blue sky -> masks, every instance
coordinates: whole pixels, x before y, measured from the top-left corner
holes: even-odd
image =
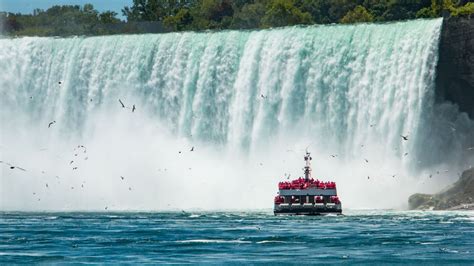
[[[129,6],[132,4],[132,0],[67,0],[0,0],[0,11],[4,11],[18,13],[31,13],[35,8],[46,9],[54,5],[83,5],[87,3],[93,4],[95,8],[100,11],[111,10],[117,12],[120,18],[123,18],[121,10],[124,6]]]

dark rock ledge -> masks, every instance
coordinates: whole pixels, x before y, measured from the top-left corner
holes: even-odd
[[[418,193],[409,197],[408,201],[410,210],[474,210],[474,168],[464,171],[459,180],[452,185],[438,193],[434,194],[422,194]]]

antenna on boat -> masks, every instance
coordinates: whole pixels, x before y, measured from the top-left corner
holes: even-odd
[[[305,181],[309,181],[309,180],[311,177],[311,162],[312,158],[309,151],[306,148],[306,154],[304,158],[304,159],[306,163],[305,168],[304,166]]]

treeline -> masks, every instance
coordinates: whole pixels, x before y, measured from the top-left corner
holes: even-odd
[[[83,6],[73,5],[54,6],[46,10],[37,9],[31,14],[17,14],[0,12],[1,29],[7,34],[12,35],[65,36],[72,35],[98,35],[124,33],[133,33],[154,32],[219,29],[246,29],[265,28],[305,24],[351,23],[368,22],[379,22],[420,18],[430,18],[444,16],[471,16],[474,12],[474,3],[467,0],[133,0],[133,4],[122,9],[125,21],[120,20],[117,13],[113,11],[98,12],[90,3]]]

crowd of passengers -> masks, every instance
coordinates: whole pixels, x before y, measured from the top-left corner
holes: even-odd
[[[290,182],[279,182],[278,186],[280,190],[283,189],[305,189],[309,188],[330,189],[334,189],[336,188],[336,184],[337,183],[328,181],[328,182],[319,181],[318,179],[314,180],[313,178],[309,179],[306,183],[305,179],[300,177],[300,178],[294,180]]]
[[[276,196],[274,200],[275,204],[279,205],[280,204],[284,203],[284,199],[285,200],[283,196]],[[329,201],[331,203],[340,204],[340,200],[339,200],[338,196],[330,196]],[[323,197],[319,196],[315,196],[314,198],[314,202],[317,203],[324,203],[324,201]],[[291,198],[291,202],[292,204],[296,203],[300,203],[300,199],[297,197],[292,196]]]

